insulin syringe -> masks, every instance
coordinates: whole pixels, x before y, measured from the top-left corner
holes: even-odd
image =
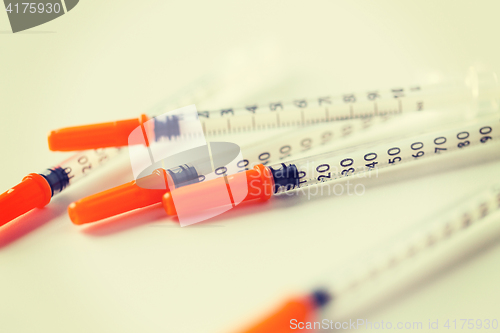
[[[335,180],[362,174],[381,173],[389,174],[400,165],[409,165],[436,155],[453,154],[464,151],[473,146],[479,146],[491,143],[495,148],[500,136],[500,118],[496,115],[471,121],[463,125],[431,133],[426,133],[399,140],[361,146],[340,150],[267,166],[259,164],[249,171],[237,164],[241,172],[229,172],[219,171],[219,178],[203,181],[189,186],[177,187],[164,195],[163,202],[167,215],[177,215],[182,226],[209,218],[211,213],[226,207],[236,206],[242,202],[256,199],[267,200],[276,195],[290,192],[307,190],[311,186],[315,186]],[[187,165],[191,174],[196,174],[196,167]],[[498,153],[496,149],[490,152],[490,154]],[[330,194],[332,189],[326,185]]]
[[[8,190],[0,195],[0,206],[1,210],[0,219],[0,226],[25,213],[35,208],[41,208],[45,206],[50,202],[52,197],[62,191],[67,187],[87,175],[119,154],[123,150],[120,148],[109,148],[84,151],[78,153],[54,167],[49,168],[39,174],[32,173],[25,177],[22,182]]]
[[[169,215],[178,215],[182,226],[190,223],[185,222],[207,218],[206,212],[237,205],[242,202],[257,199],[266,200],[277,194],[308,189],[311,185],[318,185],[328,181],[363,174],[389,172],[400,165],[409,165],[420,160],[454,151],[460,152],[472,146],[485,145],[494,145],[498,140],[500,129],[499,118],[495,115],[481,120],[470,121],[460,127],[429,134],[423,134],[400,140],[388,140],[377,145],[370,144],[331,152],[284,163],[270,164],[258,164],[251,170],[247,159],[236,160],[230,166],[216,158],[207,162],[203,159],[166,170],[162,168],[157,169],[151,175],[80,200],[70,205],[69,214],[72,221],[76,224],[88,223],[159,202],[163,199],[164,207]]]
[[[366,258],[354,258],[345,264],[334,267],[317,282],[311,292],[306,292],[292,298],[255,325],[239,332],[244,333],[266,333],[287,332],[300,329],[324,330],[336,330],[352,328],[371,328],[365,319],[354,319],[359,312],[380,304],[380,301],[391,297],[427,278],[431,277],[445,267],[459,263],[460,259],[476,247],[498,239],[500,228],[498,210],[500,206],[500,187],[498,185],[455,203],[453,207],[445,213],[418,223],[415,227],[394,239],[381,243],[379,247],[371,250]],[[328,310],[321,313],[332,313],[333,319],[327,316],[323,319],[318,318],[319,312],[328,306]],[[388,323],[382,329],[397,329],[387,325],[393,325]]]
[[[380,140],[403,135],[421,128],[428,128],[430,123],[437,125],[452,116],[454,120],[463,119],[463,114],[453,112],[452,114],[440,113],[418,114],[390,117],[372,117],[332,123],[318,124],[291,130],[241,147],[225,142],[210,142],[211,154],[208,154],[208,145],[199,148],[195,154],[190,151],[182,155],[177,164],[172,162],[169,157],[159,163],[154,163],[148,168],[150,175],[108,190],[81,199],[71,204],[69,210],[71,220],[76,224],[83,224],[97,221],[161,202],[163,196],[169,187],[164,178],[167,176],[174,183],[171,188],[185,186],[189,184],[208,180],[219,176],[223,173],[234,173],[250,169],[257,164],[267,165],[288,159],[292,156],[299,154],[305,155],[310,150],[320,148],[331,150],[366,142],[366,136],[370,134],[371,129],[377,131],[376,136]],[[222,146],[241,151],[241,159],[235,161],[231,170],[226,170],[227,162],[231,162],[236,157],[223,148],[220,154],[215,153]],[[386,125],[395,125],[397,121],[398,126],[388,131]],[[171,166],[165,173],[165,163]],[[140,174],[148,174],[146,169]],[[183,165],[188,162],[192,166]]]
[[[292,99],[288,101],[249,105],[242,107],[229,107],[217,110],[198,112],[198,118],[201,122],[204,134],[208,136],[273,128],[304,126],[319,123],[370,117],[412,113],[427,110],[437,110],[453,107],[468,107],[473,113],[479,110],[497,108],[500,94],[496,74],[474,74],[470,75],[466,83],[423,86],[417,85],[405,88],[377,89],[361,93],[351,93],[320,97],[312,99]],[[70,151],[108,147],[125,146],[129,145],[129,135],[136,128],[140,126],[147,137],[146,145],[175,138],[193,136],[193,119],[176,115],[165,115],[154,117],[143,114],[138,118],[90,125],[62,128],[51,132],[48,140],[50,149],[56,151]]]

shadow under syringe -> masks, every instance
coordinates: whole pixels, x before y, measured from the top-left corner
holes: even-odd
[[[159,221],[166,221],[173,220],[166,215],[160,202],[153,205],[138,209],[93,223],[81,227],[81,231],[86,234],[93,236],[107,236],[147,224]],[[174,226],[179,226],[176,222]]]
[[[66,212],[67,207],[71,202],[73,198],[66,196],[61,196],[61,199],[52,201],[48,206],[41,209],[35,209],[25,214],[6,224],[0,228],[0,249],[4,248],[19,239],[38,229],[52,220],[60,216]]]

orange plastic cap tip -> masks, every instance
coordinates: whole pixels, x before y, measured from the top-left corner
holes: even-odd
[[[153,204],[160,203],[164,194],[168,191],[168,174],[162,169],[157,169],[150,175],[139,179],[105,191],[86,197],[70,204],[68,208],[68,214],[72,222],[77,225],[94,222],[130,211],[136,209],[145,207]]]
[[[317,308],[310,297],[292,298],[262,320],[253,326],[239,333],[276,333],[295,332],[298,330],[291,329],[290,322],[293,318],[299,322],[305,322],[314,315]]]
[[[168,193],[164,194],[162,201],[163,202],[163,206],[167,214],[168,215],[172,216],[176,216],[177,214],[171,192],[166,192]]]
[[[110,122],[89,125],[69,127],[51,131],[48,136],[48,141],[49,149],[53,151],[73,151],[111,147],[116,147],[127,146],[129,137],[133,130],[139,126],[145,127],[142,125],[150,118],[143,114],[139,118]],[[145,139],[148,143],[147,138]]]
[[[44,177],[36,173],[32,173],[25,177],[22,182],[0,195],[0,226],[22,215],[35,208],[42,208],[50,202],[52,194],[50,186]]]

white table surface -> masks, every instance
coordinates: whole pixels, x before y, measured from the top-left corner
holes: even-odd
[[[499,1],[458,2],[454,1],[322,1],[312,2],[259,1],[245,2],[221,1],[178,2],[145,0],[141,1],[82,2],[68,14],[46,24],[18,34],[11,34],[6,14],[0,14],[0,151],[2,158],[1,191],[18,183],[27,173],[38,172],[71,154],[49,152],[46,141],[47,131],[60,127],[134,117],[202,77],[224,76],[222,87],[211,99],[198,104],[199,108],[322,94],[408,84],[464,74],[470,65],[480,63],[500,73],[498,25]],[[158,205],[87,227],[73,226],[66,213],[68,203],[132,179],[126,156],[120,162],[114,163],[63,192],[47,206],[0,228],[0,332],[219,332],[236,329],[295,289],[307,287],[327,266],[336,264],[446,207],[450,203],[500,178],[498,161],[480,164],[466,163],[460,168],[385,184],[368,184],[365,195],[357,197],[281,198],[267,204],[237,208],[207,223],[181,229]],[[414,288],[368,314],[373,321],[420,321],[471,318],[499,318],[500,248],[497,244],[485,248],[460,265]],[[326,312],[324,318],[335,316]]]

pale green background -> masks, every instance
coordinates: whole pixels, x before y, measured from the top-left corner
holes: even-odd
[[[229,106],[234,102],[266,101],[289,96],[308,96],[389,86],[462,75],[471,64],[481,63],[500,73],[500,46],[498,38],[499,1],[181,1],[83,1],[68,14],[26,32],[11,34],[6,13],[0,14],[0,146],[1,162],[0,189],[8,189],[30,172],[38,172],[70,155],[47,151],[46,133],[54,128],[137,116],[164,98],[204,76],[222,72],[228,60],[242,59],[244,71],[204,106]],[[26,235],[0,249],[0,332],[219,332],[239,326],[238,321],[250,319],[257,311],[316,277],[325,267],[389,234],[436,211],[445,203],[487,183],[492,176],[498,180],[498,162],[372,188],[361,198],[340,197],[327,204],[321,199],[301,205],[288,204],[287,210],[273,210],[271,206],[232,213],[205,226],[180,228],[157,207],[106,223],[98,230],[74,227],[64,212],[70,201],[130,180],[126,158],[121,169],[93,176],[54,200],[45,212],[30,215],[35,222]],[[438,279],[434,280],[370,316],[374,320],[406,320],[427,322],[429,318],[500,318],[498,300],[500,296],[498,263],[500,248],[495,247]]]

